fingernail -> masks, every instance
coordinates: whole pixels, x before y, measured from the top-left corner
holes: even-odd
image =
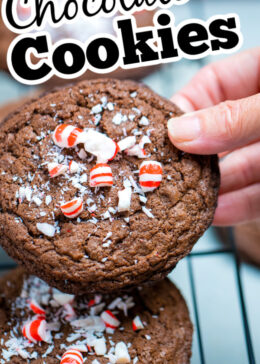
[[[170,119],[168,122],[168,126],[169,134],[171,138],[171,140],[179,143],[182,142],[190,142],[200,137],[201,133],[200,120],[195,114],[195,113],[184,114],[186,115],[179,117]]]

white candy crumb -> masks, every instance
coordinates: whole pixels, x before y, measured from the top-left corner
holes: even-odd
[[[87,174],[85,173],[81,175],[80,179],[80,183],[86,183],[88,178]]]
[[[139,125],[144,126],[148,126],[149,125],[149,121],[147,117],[144,116],[140,119],[139,124]]]
[[[67,294],[63,293],[56,289],[54,289],[53,298],[58,304],[62,306],[69,303],[73,301],[75,296],[70,294]]]
[[[109,212],[110,211],[107,211],[102,215],[104,220],[109,219],[111,216]]]
[[[91,213],[97,210],[97,206],[98,205],[94,204],[88,208],[88,211]]]
[[[53,198],[49,195],[47,195],[45,199],[45,203],[47,206],[51,203],[52,199]]]
[[[123,113],[118,112],[113,118],[112,121],[115,125],[119,125],[123,122],[126,122],[127,120],[127,116],[122,114]]]
[[[139,195],[139,198],[141,202],[146,203],[147,202],[147,198],[145,196]]]
[[[114,104],[112,102],[108,102],[110,103],[107,103],[107,108],[109,111],[113,111],[114,109]]]
[[[120,212],[129,211],[130,209],[131,204],[132,188],[130,187],[128,187],[121,191],[118,191],[118,196],[119,200],[118,205],[118,211]]]
[[[32,201],[38,206],[40,206],[42,203],[42,201],[39,197],[35,196],[32,198]]]
[[[77,153],[80,159],[85,160],[87,158],[87,154],[84,149],[82,149]]]
[[[150,210],[143,206],[142,207],[142,211],[150,218],[154,218],[154,216],[151,212]]]
[[[75,172],[76,174],[79,170],[79,166],[77,162],[73,161],[72,161],[69,168],[70,173],[74,174]]]
[[[123,342],[118,342],[115,347],[115,351],[116,363],[120,363],[122,364],[126,363],[130,363],[131,361],[126,344]]]
[[[136,114],[140,115],[141,113],[141,112],[138,108],[134,107],[132,109]]]
[[[112,235],[112,232],[108,232],[106,236],[103,241],[104,242],[109,239]]]
[[[49,237],[54,237],[55,233],[55,227],[47,223],[37,223],[37,225],[36,226],[39,231],[45,235]]]
[[[123,151],[130,148],[134,146],[136,142],[136,137],[134,136],[131,136],[127,137],[118,142],[118,145],[120,149],[120,151]]]
[[[92,113],[95,114],[101,113],[103,108],[101,104],[98,104],[92,107]]]
[[[96,355],[100,356],[104,356],[106,354],[107,350],[106,345],[105,338],[99,338],[101,339],[96,339],[94,343],[94,348]]]

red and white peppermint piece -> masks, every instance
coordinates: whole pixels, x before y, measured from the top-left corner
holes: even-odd
[[[86,151],[96,156],[97,158],[97,162],[100,163],[106,163],[109,161],[113,160],[117,154],[119,150],[118,144],[110,138],[108,137],[104,134],[96,131],[92,129],[89,129],[86,133],[86,138],[84,146]]]
[[[54,132],[52,137],[55,144],[62,148],[70,148],[75,146],[80,143],[85,143],[86,135],[86,134],[83,130],[72,125],[66,124],[62,124],[57,126]]]
[[[144,148],[145,144],[150,144],[151,142],[150,138],[146,135],[142,137],[139,143],[139,146],[142,148]]]
[[[147,158],[147,155],[144,149],[145,144],[147,144],[151,143],[151,141],[148,136],[143,136],[138,144],[133,146],[125,151],[126,154],[130,156],[135,156],[141,159],[142,158]]]
[[[47,332],[46,321],[43,319],[36,319],[25,324],[22,331],[24,336],[30,341],[34,343],[44,341],[44,342],[48,342],[49,336]]]
[[[120,321],[113,315],[111,311],[107,310],[103,312],[100,317],[104,322],[106,327],[110,328],[115,329],[120,326]]]
[[[65,165],[56,163],[48,163],[48,169],[50,177],[53,178],[66,173],[68,169],[69,168]]]
[[[133,147],[136,143],[136,137],[134,136],[130,136],[128,137],[127,137],[118,142],[118,146],[120,151],[124,151],[125,150]]]
[[[74,161],[70,161],[69,166],[69,172],[73,174],[78,172],[79,171],[79,167],[78,163]]]
[[[125,150],[125,153],[129,156],[135,156],[141,159],[142,158],[146,158],[147,156],[145,150],[138,144],[129,149]]]
[[[71,349],[67,351],[66,351],[62,357],[60,363],[61,364],[83,364],[83,360],[84,360],[82,355],[80,351],[75,349]]]
[[[149,192],[154,190],[159,187],[160,184],[162,180],[162,176],[163,172],[161,163],[154,161],[144,161],[141,165],[139,171],[139,182],[141,187],[144,192]]]
[[[108,164],[104,163],[100,163],[91,169],[90,174],[90,185],[91,187],[95,187],[100,186],[98,187],[112,186],[113,184],[113,178],[112,171]]]
[[[74,309],[70,303],[66,303],[64,306],[65,318],[66,321],[72,321],[76,316],[75,310]]]
[[[88,307],[91,307],[95,305],[100,304],[102,300],[102,296],[100,295],[95,295],[94,299],[91,299],[88,303]]]
[[[124,342],[120,342],[116,344],[115,349],[115,355],[116,363],[120,363],[122,364],[129,363],[131,362],[131,358],[130,358],[126,344]]]
[[[133,330],[136,331],[144,329],[143,323],[142,322],[139,316],[136,316],[133,321],[132,324]]]
[[[119,201],[118,204],[118,211],[120,212],[129,211],[130,209],[131,204],[132,188],[130,187],[126,187],[124,190],[120,191],[118,191],[118,197]]]
[[[29,305],[31,310],[36,314],[41,316],[45,316],[46,314],[45,310],[35,301],[37,300],[31,300],[30,305]]]
[[[81,198],[76,198],[60,206],[61,210],[65,216],[72,219],[80,215],[80,214],[83,210],[83,202]]]
[[[91,307],[95,305],[96,304],[94,299],[90,300],[88,303],[88,307]]]

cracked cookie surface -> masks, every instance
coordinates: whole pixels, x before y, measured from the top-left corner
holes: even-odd
[[[212,221],[216,206],[219,183],[218,161],[216,156],[202,156],[186,154],[178,150],[170,143],[167,133],[167,120],[182,113],[178,108],[142,85],[131,81],[95,80],[85,82],[50,93],[26,105],[5,120],[0,127],[0,222],[1,244],[16,261],[23,264],[30,273],[37,275],[59,289],[72,293],[109,292],[162,278],[171,271],[179,260],[189,253],[194,244],[209,226]],[[138,183],[138,170],[143,160],[120,152],[109,164],[113,172],[114,184],[112,188],[107,187],[94,189],[89,186],[89,171],[96,163],[95,157],[82,153],[83,146],[62,150],[53,143],[52,133],[60,123],[73,125],[83,129],[95,128],[117,142],[128,136],[135,135],[138,143],[143,136],[148,136],[151,143],[144,145],[148,160],[155,160],[161,163],[163,168],[163,179],[158,189],[145,195],[146,200],[141,198]],[[72,159],[80,165],[80,171],[75,175],[66,174],[50,179],[46,165],[49,161],[68,164]],[[61,204],[76,197],[82,197],[85,207],[79,218],[68,220],[59,209]],[[118,213],[118,191],[123,189],[126,184],[131,184],[133,189],[130,212]],[[45,236],[37,228],[37,223],[47,223],[56,228],[54,237]]]
[[[169,363],[176,364],[188,364],[191,355],[192,333],[192,328],[187,307],[183,298],[177,288],[167,279],[157,283],[153,287],[137,288],[121,297],[116,294],[99,296],[87,295],[72,298],[72,304],[75,315],[72,321],[66,321],[66,309],[55,300],[55,291],[44,282],[35,277],[26,275],[21,269],[17,269],[0,279],[0,363],[9,364],[28,363],[20,355],[27,356],[32,364],[60,364],[59,359],[70,346],[83,347],[87,345],[91,346],[91,351],[82,353],[87,362],[103,364],[114,363],[114,350],[117,342],[124,342],[127,346],[132,363],[146,364],[150,363],[163,364]],[[47,327],[51,330],[51,338],[48,343],[30,343],[22,336],[22,328],[25,322],[32,319],[34,313],[30,310],[29,303],[33,300],[41,305],[46,314]],[[102,311],[108,308],[113,311],[120,322],[120,326],[113,332],[104,332],[98,319]],[[93,347],[96,337],[105,339],[106,345],[106,354],[97,356]],[[97,323],[97,331],[79,325],[85,322],[86,318],[90,319],[94,316]],[[136,315],[140,317],[144,327],[138,331],[133,331],[132,322]],[[91,306],[97,299],[99,303]]]

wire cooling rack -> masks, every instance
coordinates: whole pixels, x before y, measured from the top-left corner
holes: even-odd
[[[256,364],[252,341],[251,334],[249,326],[248,316],[245,298],[244,288],[242,283],[241,272],[241,263],[240,259],[235,243],[232,231],[232,229],[227,229],[227,247],[222,248],[215,250],[193,252],[187,257],[188,267],[188,271],[190,283],[192,300],[195,324],[195,335],[197,335],[199,353],[200,363],[205,364],[208,362],[205,358],[204,343],[203,344],[201,325],[200,320],[200,316],[198,306],[197,293],[197,289],[196,284],[194,278],[194,271],[193,264],[197,257],[206,257],[214,255],[223,255],[227,254],[233,256],[235,264],[235,274],[238,302],[240,310],[243,327],[243,334],[246,345],[248,364]]]

